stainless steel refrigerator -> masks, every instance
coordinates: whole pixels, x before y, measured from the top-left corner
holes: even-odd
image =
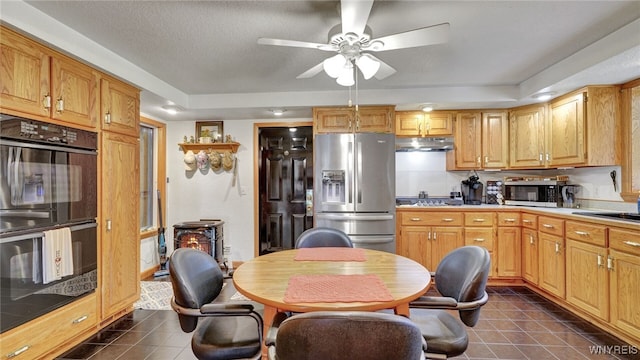
[[[358,133],[354,134],[317,134],[314,141],[314,193],[315,227],[323,226],[339,229],[348,234],[356,247],[387,251],[395,253],[395,134]]]

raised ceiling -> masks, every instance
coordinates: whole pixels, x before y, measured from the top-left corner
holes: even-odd
[[[350,93],[322,72],[309,80],[295,77],[328,57],[326,52],[310,49],[257,45],[257,38],[264,37],[326,43],[329,30],[341,21],[336,1],[4,1],[0,5],[0,18],[4,24],[16,28],[65,52],[130,82],[142,89],[141,110],[146,115],[165,120],[219,120],[272,118],[269,109],[286,108],[284,118],[310,118],[312,106],[347,105]],[[374,38],[445,22],[451,25],[450,41],[445,44],[379,53],[378,57],[396,69],[397,73],[383,80],[359,80],[357,100],[352,87],[351,98],[361,104],[394,104],[400,110],[418,109],[421,104],[432,103],[436,109],[506,108],[534,102],[530,95],[543,91],[567,92],[583,85],[621,83],[640,77],[640,1],[378,1],[374,2],[368,22]],[[163,112],[160,107],[172,102],[186,109],[174,117]]]

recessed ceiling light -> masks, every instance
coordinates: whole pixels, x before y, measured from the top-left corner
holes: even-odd
[[[172,115],[178,114],[177,113],[185,110],[184,108],[178,105],[163,105],[162,108],[165,111]]]
[[[276,116],[282,116],[286,110],[287,109],[271,109],[270,111]]]
[[[542,92],[540,93],[539,93],[532,95],[533,98],[540,101],[545,101],[550,99],[557,93],[553,92]]]
[[[429,104],[424,104],[426,105],[422,105],[422,111],[427,112],[431,112],[433,110],[433,106]]]

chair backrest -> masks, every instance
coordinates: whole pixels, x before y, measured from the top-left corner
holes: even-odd
[[[361,360],[385,360],[389,359],[400,360],[417,360],[423,358],[423,338],[419,328],[410,319],[393,314],[374,312],[320,311],[297,314],[285,320],[280,324],[275,341],[275,358],[279,360],[298,360],[311,359],[336,360],[340,359]]]
[[[455,298],[460,303],[477,301],[483,298],[486,292],[486,285],[490,269],[491,262],[489,253],[485,248],[477,246],[466,246],[456,249],[447,254],[441,261],[436,270],[435,281],[438,292],[443,296]],[[459,311],[460,319],[468,326],[473,326],[477,323],[480,313],[480,307],[475,309]]]
[[[295,244],[295,248],[326,247],[353,247],[353,244],[348,235],[341,231],[336,229],[325,227],[316,227],[308,229],[299,235]]]
[[[171,255],[169,263],[169,272],[176,304],[185,308],[194,309],[199,309],[204,305],[214,300],[219,294],[223,286],[223,275],[219,265],[213,257],[202,251],[190,248],[178,248]],[[179,320],[183,331],[190,332],[197,327],[198,317],[179,314]]]

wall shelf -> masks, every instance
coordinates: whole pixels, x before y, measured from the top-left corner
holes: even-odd
[[[218,152],[231,151],[232,153],[236,153],[241,143],[233,142],[227,143],[183,143],[177,144],[180,146],[184,153],[188,152],[190,150],[195,153],[197,153],[202,150],[206,151],[211,150],[220,151]]]

